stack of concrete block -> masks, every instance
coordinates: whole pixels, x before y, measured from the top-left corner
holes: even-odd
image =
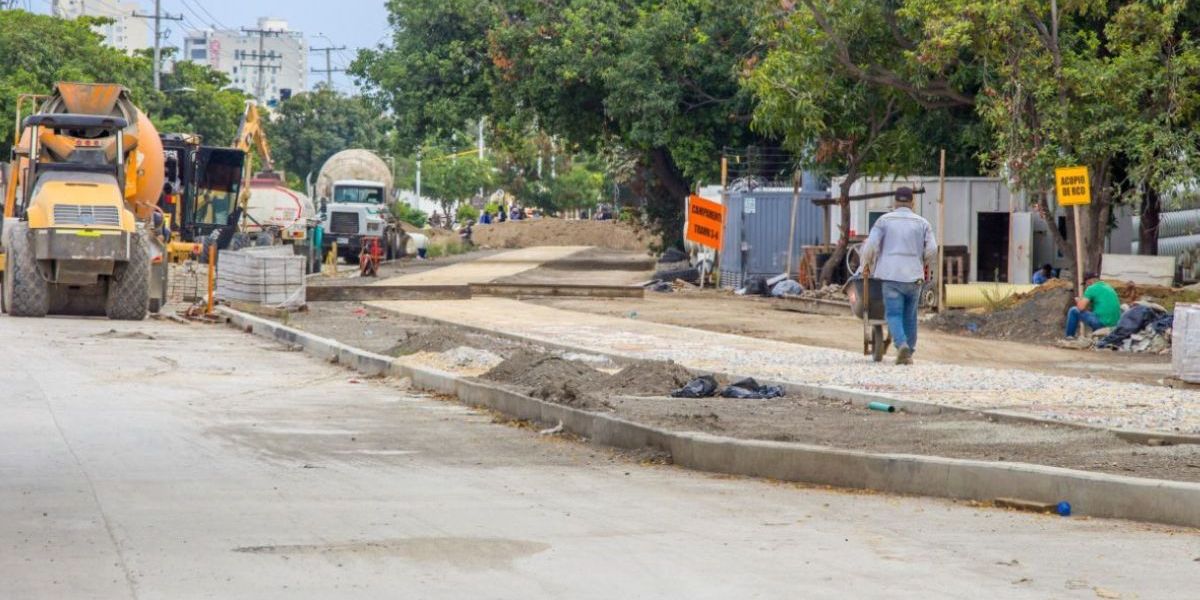
[[[221,300],[248,302],[274,307],[296,308],[304,305],[306,299],[305,276],[305,257],[294,254],[291,246],[252,247],[234,251],[219,251],[215,295]]]

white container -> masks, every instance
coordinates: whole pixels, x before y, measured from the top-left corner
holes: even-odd
[[[1177,377],[1184,381],[1191,383],[1200,383],[1200,305],[1194,304],[1176,304],[1174,311],[1174,317],[1172,339],[1172,358],[1173,368]]]

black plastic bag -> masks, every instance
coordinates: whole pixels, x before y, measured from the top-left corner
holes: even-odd
[[[721,396],[726,398],[749,399],[767,399],[785,396],[784,390],[778,386],[766,386],[760,385],[757,381],[752,378],[747,378],[742,380],[735,382],[720,392]]]
[[[710,375],[705,375],[689,381],[684,387],[671,393],[671,397],[684,398],[704,398],[711,397],[717,392],[718,384],[714,378]]]
[[[1151,307],[1143,305],[1134,305],[1122,315],[1114,329],[1097,343],[1096,348],[1118,347],[1129,337],[1143,330],[1146,326],[1156,322],[1163,313]]]

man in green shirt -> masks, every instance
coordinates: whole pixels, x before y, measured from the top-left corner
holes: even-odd
[[[1120,301],[1116,292],[1108,283],[1101,281],[1095,273],[1087,273],[1084,279],[1086,287],[1083,296],[1076,298],[1076,305],[1070,309],[1067,316],[1066,335],[1067,339],[1073,339],[1076,335],[1080,321],[1093,330],[1115,326],[1119,320],[1121,315]]]

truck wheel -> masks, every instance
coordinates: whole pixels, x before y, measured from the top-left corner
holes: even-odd
[[[110,320],[141,320],[146,317],[149,307],[149,258],[143,237],[139,234],[135,234],[131,237],[130,260],[115,267],[113,275],[109,278],[107,294],[105,302],[105,313]]]
[[[49,311],[49,285],[37,268],[36,259],[31,248],[27,224],[21,223],[14,226],[7,252],[7,262],[4,274],[4,292],[7,297],[5,303],[10,315],[18,317],[44,317]]]

